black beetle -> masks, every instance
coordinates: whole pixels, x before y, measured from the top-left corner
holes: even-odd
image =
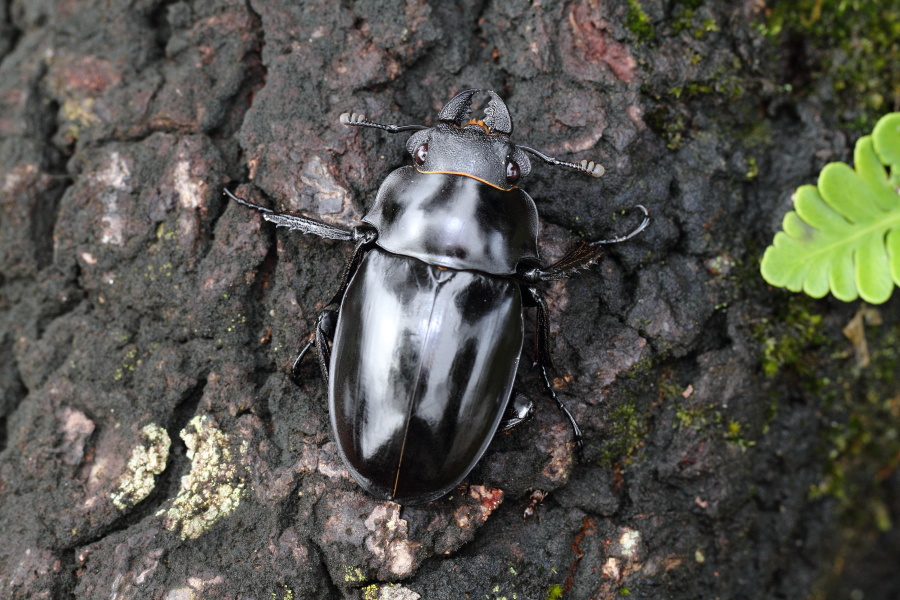
[[[549,364],[547,306],[534,284],[564,278],[593,263],[600,255],[600,245],[627,240],[650,222],[645,207],[643,222],[627,236],[577,246],[550,267],[541,267],[537,245],[538,216],[534,201],[517,185],[531,170],[527,152],[546,162],[600,177],[604,168],[592,162],[568,163],[509,141],[513,128],[505,103],[492,91],[483,120],[469,120],[472,98],[480,89],[461,91],[441,109],[435,127],[382,125],[354,113],[340,115],[343,125],[376,128],[391,132],[415,131],[406,144],[415,164],[394,170],[380,186],[374,205],[358,226],[348,229],[303,217],[277,212],[226,193],[240,204],[259,210],[269,222],[326,238],[355,242],[355,249],[332,304],[340,304],[339,310],[324,310],[292,369],[295,380],[299,363],[313,344],[316,348],[322,373],[329,385],[329,404],[333,433],[342,458],[355,480],[371,495],[408,505],[436,500],[458,485],[481,458],[498,429],[511,427],[531,414],[531,402],[512,391],[524,337],[523,307],[537,307],[536,363],[547,392],[572,423],[576,445],[581,446],[581,434],[574,419],[553,391],[545,370]]]

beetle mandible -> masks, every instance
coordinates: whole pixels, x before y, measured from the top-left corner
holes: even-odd
[[[536,365],[546,391],[572,424],[575,444],[581,448],[581,433],[574,418],[555,394],[546,373],[550,362],[547,304],[534,286],[541,282],[565,278],[597,261],[603,245],[627,240],[646,228],[650,217],[642,205],[643,222],[627,236],[577,245],[552,266],[540,266],[537,243],[538,215],[533,199],[517,185],[531,170],[528,153],[548,163],[600,177],[604,167],[589,160],[571,164],[509,141],[514,127],[505,104],[493,90],[482,120],[469,119],[473,96],[481,90],[471,89],[458,93],[441,109],[435,127],[382,125],[355,113],[340,115],[344,126],[377,128],[392,133],[415,131],[405,145],[415,164],[394,170],[381,185],[373,206],[358,225],[349,229],[269,209],[237,197],[226,189],[227,195],[275,224],[330,239],[353,242],[356,246],[331,306],[319,316],[312,335],[294,363],[291,373],[297,381],[300,361],[314,345],[324,379],[328,383],[331,424],[337,447],[350,473],[363,489],[376,497],[404,504],[424,503],[442,497],[462,481],[485,452],[496,432],[522,422],[531,413],[531,401],[512,390],[524,339],[523,308],[537,308]]]

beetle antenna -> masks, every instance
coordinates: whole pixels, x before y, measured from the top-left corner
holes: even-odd
[[[580,172],[585,173],[594,177],[601,177],[605,172],[605,168],[600,164],[593,161],[583,160],[578,163],[574,163],[560,160],[549,156],[533,148],[522,146],[516,146],[522,150],[528,152],[536,156],[548,164],[570,168]]]
[[[385,125],[368,120],[364,115],[356,113],[344,113],[339,116],[340,123],[347,127],[369,127],[383,130],[392,133],[397,133],[407,131],[417,131],[429,128],[421,125],[405,125],[401,126],[395,125]]]

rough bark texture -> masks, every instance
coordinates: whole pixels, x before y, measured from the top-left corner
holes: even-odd
[[[790,204],[790,194],[830,160],[849,160],[854,138],[839,128],[842,110],[829,85],[805,76],[817,64],[753,28],[764,18],[762,2],[607,1],[439,3],[422,0],[357,2],[262,0],[15,0],[0,7],[0,439],[0,598],[454,599],[469,598],[764,598],[843,597],[856,588],[867,598],[896,598],[899,518],[897,349],[900,332],[897,297],[862,329],[868,338],[869,367],[841,331],[861,307],[801,298],[767,287],[758,275],[758,259]],[[291,383],[287,368],[337,285],[349,247],[280,231],[221,195],[226,183],[260,202],[346,225],[362,216],[386,174],[408,161],[402,136],[342,128],[337,116],[350,109],[387,123],[431,123],[443,102],[466,87],[495,89],[506,99],[516,126],[515,140],[569,160],[598,159],[608,171],[600,181],[538,163],[524,187],[540,206],[544,258],[558,257],[581,237],[610,238],[635,225],[626,210],[641,202],[651,210],[652,225],[636,239],[611,248],[597,267],[544,289],[550,305],[557,389],[586,431],[585,453],[575,456],[566,420],[536,392],[537,418],[496,440],[465,486],[438,502],[414,508],[374,501],[349,480],[330,437],[325,390],[311,361],[305,386]],[[549,492],[534,518],[522,519],[532,489]],[[519,388],[539,390],[537,376],[523,368]]]

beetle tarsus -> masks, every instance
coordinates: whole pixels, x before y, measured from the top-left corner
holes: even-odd
[[[559,398],[553,389],[547,373],[547,368],[552,366],[552,362],[549,341],[549,320],[547,303],[535,288],[529,286],[526,291],[537,307],[537,331],[535,339],[536,345],[534,359],[534,365],[539,370],[546,392],[568,419],[573,429],[573,435],[577,450],[581,452],[583,445],[583,438],[581,430],[574,417],[565,405]]]
[[[369,120],[364,115],[353,112],[349,113],[344,113],[340,115],[339,120],[341,124],[347,127],[367,127],[379,129],[392,133],[398,133],[408,131],[417,131],[427,129],[427,126],[415,125],[404,125],[404,126],[380,124]]]
[[[313,347],[315,338],[315,334],[311,333],[307,342],[301,350],[291,366],[291,377],[294,382],[298,386],[302,384],[302,379],[299,372],[301,364],[311,347]]]
[[[583,450],[583,436],[581,430],[574,417],[565,405],[559,398],[553,389],[544,365],[539,363],[538,368],[545,386],[545,390],[556,404],[559,410],[563,412],[570,423],[572,427],[574,440],[576,448],[579,453]]]
[[[650,221],[648,209],[642,205],[636,205],[635,207],[643,212],[644,216],[642,221],[636,228],[626,235],[606,240],[600,240],[590,243],[590,246],[594,246],[605,245],[624,242],[632,238],[644,230],[648,225]]]

